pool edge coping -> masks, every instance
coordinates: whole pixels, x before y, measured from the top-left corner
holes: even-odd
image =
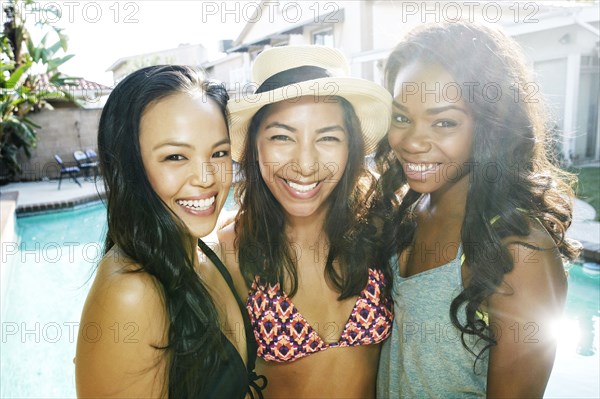
[[[106,198],[106,193],[104,192],[82,196],[51,202],[42,202],[33,204],[21,205],[17,206],[15,211],[16,215],[21,216],[46,212],[49,211],[73,209],[85,204],[101,201]]]

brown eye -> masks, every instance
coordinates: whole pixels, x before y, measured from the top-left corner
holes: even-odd
[[[443,121],[439,121],[434,124],[435,127],[446,128],[453,128],[459,125],[458,124],[458,123],[454,121],[450,120],[441,120]]]
[[[273,135],[275,136],[271,136],[269,140],[274,141],[291,141],[291,139],[289,136],[283,135]]]
[[[327,136],[320,138],[320,141],[331,142],[339,142],[341,141],[338,137],[334,136]]]
[[[229,151],[218,151],[212,154],[213,159],[214,158],[221,158],[229,156]]]
[[[395,124],[409,124],[410,122],[410,120],[405,116],[401,114],[394,114],[392,118],[392,119]]]
[[[187,159],[183,156],[179,154],[173,154],[165,157],[165,160],[168,161],[179,161]]]

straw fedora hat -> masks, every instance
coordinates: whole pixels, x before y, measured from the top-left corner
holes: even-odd
[[[250,122],[255,113],[266,105],[286,100],[295,101],[302,96],[336,96],[343,97],[351,103],[361,124],[365,147],[365,154],[373,153],[379,140],[386,134],[390,124],[392,99],[388,91],[373,82],[363,79],[350,77],[350,68],[343,54],[337,49],[322,46],[306,45],[304,46],[287,46],[270,48],[258,55],[252,68],[253,81],[258,87],[254,94],[234,97],[228,104],[230,115],[230,136],[232,143],[232,158],[237,161],[241,159]]]

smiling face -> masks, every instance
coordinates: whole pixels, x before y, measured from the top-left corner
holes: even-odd
[[[232,161],[230,155],[230,145],[227,127],[219,107],[214,101],[199,93],[192,94],[178,93],[160,100],[148,106],[141,117],[139,138],[142,161],[148,178],[153,189],[161,199],[185,224],[194,237],[202,237],[208,235],[214,228],[219,213],[226,199],[231,183]]]
[[[328,207],[328,199],[343,175],[348,159],[348,137],[342,106],[337,102],[307,95],[295,101],[284,101],[271,105],[261,121],[256,138],[259,164],[261,175],[270,191],[283,208],[288,217],[309,217],[324,212]]]
[[[415,63],[400,70],[396,82],[392,121],[388,136],[389,144],[400,162],[411,188],[420,193],[442,193],[457,184],[467,184],[468,164],[470,158],[474,126],[473,118],[463,99],[459,97],[459,89],[453,78],[440,65]]]

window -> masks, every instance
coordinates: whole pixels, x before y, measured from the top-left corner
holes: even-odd
[[[334,43],[333,28],[329,28],[327,29],[312,33],[312,44],[326,46],[330,47],[334,47]]]

